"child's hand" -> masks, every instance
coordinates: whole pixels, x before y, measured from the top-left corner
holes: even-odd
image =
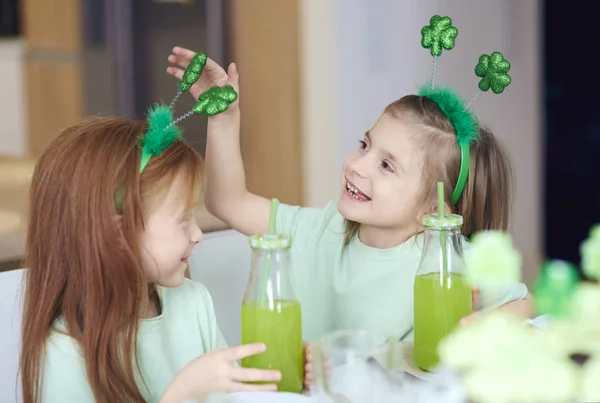
[[[313,379],[313,362],[314,362],[312,345],[307,342],[303,342],[303,351],[305,367],[304,376],[304,386],[306,389],[310,388]]]
[[[477,320],[481,317],[481,312],[475,310],[479,302],[480,296],[480,289],[478,288],[473,288],[472,293],[472,307],[473,313],[467,316],[462,318],[460,321],[460,326],[465,325],[473,322]]]
[[[214,60],[207,58],[206,65],[198,81],[189,90],[196,101],[201,94],[215,85],[219,86],[230,84],[239,95],[238,73],[235,64],[231,63],[228,68],[227,72],[218,64]],[[197,53],[191,50],[179,47],[174,47],[171,54],[168,58],[169,62],[175,65],[167,68],[167,73],[181,80],[185,69]],[[239,98],[229,106],[227,112],[238,110]]]
[[[479,302],[480,296],[480,289],[478,288],[473,288],[472,293],[472,308],[474,312]]]
[[[159,403],[165,403],[178,402],[204,398],[211,393],[218,392],[230,393],[235,392],[262,391],[273,391],[277,389],[275,384],[247,384],[243,382],[278,382],[281,378],[281,372],[274,370],[261,370],[236,367],[234,362],[250,356],[262,353],[266,349],[264,344],[251,344],[223,349],[213,350],[193,360],[180,371],[169,385]]]

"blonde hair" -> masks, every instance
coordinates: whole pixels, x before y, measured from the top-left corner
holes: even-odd
[[[443,181],[447,205],[451,206],[451,211],[462,216],[464,221],[462,233],[469,238],[473,233],[485,230],[507,230],[510,212],[513,172],[509,157],[489,128],[481,127],[479,131],[480,139],[471,146],[469,173],[466,185],[456,205],[452,206],[450,202],[450,197],[458,178],[460,163],[460,152],[456,138],[456,133],[451,123],[434,101],[424,96],[408,95],[392,103],[385,108],[384,114],[411,124],[416,128],[417,138],[424,155],[421,193],[417,204],[423,211],[432,210],[436,207],[438,181]],[[358,231],[361,223],[345,220],[345,243],[347,244]]]

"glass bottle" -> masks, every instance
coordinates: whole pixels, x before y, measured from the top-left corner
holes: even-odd
[[[242,366],[247,368],[274,369],[281,371],[282,378],[278,385],[278,391],[301,393],[303,386],[303,349],[301,317],[301,307],[294,290],[291,277],[291,241],[288,236],[280,234],[264,234],[250,237],[250,245],[252,249],[252,261],[250,275],[241,310],[241,343],[246,344],[260,342],[265,343],[267,349],[264,353],[243,359]]]
[[[421,370],[432,371],[439,363],[438,346],[441,340],[456,328],[462,318],[472,313],[472,287],[465,277],[462,255],[462,240],[461,229],[463,221],[462,216],[450,214],[443,217],[434,214],[423,217],[424,233],[424,242],[422,255],[414,284],[414,361]]]

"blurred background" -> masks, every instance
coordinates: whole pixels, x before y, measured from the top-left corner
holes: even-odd
[[[430,77],[432,58],[420,45],[420,30],[433,14],[449,15],[460,30],[455,49],[442,55],[438,63],[438,82],[451,85],[468,99],[477,92],[477,79],[472,71],[480,54],[500,51],[511,61],[513,84],[500,96],[482,93],[472,107],[481,120],[492,127],[512,155],[518,181],[510,231],[525,259],[525,280],[530,283],[545,257],[559,258],[579,263],[579,246],[593,223],[600,223],[600,192],[595,175],[600,171],[600,118],[595,67],[586,61],[598,47],[590,21],[592,2],[567,2],[554,0],[89,0],[0,0],[0,270],[18,267],[23,251],[24,227],[28,184],[35,161],[49,141],[63,128],[89,114],[117,114],[142,120],[147,106],[159,100],[169,102],[176,92],[176,81],[166,74],[167,58],[174,44],[202,51],[221,63],[237,62],[241,80],[242,144],[249,185],[252,191],[290,203],[320,206],[337,196],[342,158],[354,148],[388,103],[411,92]],[[203,153],[206,133],[206,118],[192,117],[183,122],[186,138]],[[184,95],[177,108],[181,115],[192,107],[192,100]],[[208,230],[223,230],[223,225],[206,226]]]

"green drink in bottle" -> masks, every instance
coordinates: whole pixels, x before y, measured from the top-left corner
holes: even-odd
[[[464,274],[464,266],[462,256],[462,241],[461,228],[463,220],[459,215],[444,215],[443,200],[439,207],[440,214],[428,215],[423,218],[424,232],[424,244],[422,257],[414,284],[414,357],[416,365],[423,370],[432,371],[439,363],[438,346],[441,340],[454,330],[459,325],[460,319],[472,313],[472,289]]]
[[[241,344],[261,342],[267,346],[266,352],[242,359],[242,366],[247,368],[270,369],[280,370],[282,377],[281,381],[277,383],[278,391],[301,393],[303,386],[303,358],[301,312],[301,307],[293,289],[290,270],[290,253],[291,241],[288,236],[276,234],[274,224],[277,201],[274,199],[271,209],[271,223],[269,233],[250,237],[250,244],[252,251],[252,263],[250,275],[241,310]]]

